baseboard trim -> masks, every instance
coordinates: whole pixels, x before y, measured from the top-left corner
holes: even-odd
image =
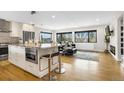
[[[79,51],[90,52],[94,52],[103,53],[105,51],[99,51],[93,50],[89,50],[77,49]]]
[[[121,63],[121,60],[117,59],[116,56],[109,51],[109,52],[116,61]]]

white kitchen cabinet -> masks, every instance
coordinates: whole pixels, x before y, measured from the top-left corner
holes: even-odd
[[[3,31],[10,31],[11,29],[11,23],[8,21],[1,19],[0,20],[0,30]]]
[[[13,37],[21,37],[23,29],[23,24],[21,23],[15,22],[11,22],[11,32],[12,30],[11,35]]]
[[[11,63],[16,65],[16,62],[15,57],[12,56],[15,56],[16,54],[15,50],[16,52],[15,47],[16,46],[10,46],[9,44],[9,60]],[[15,51],[12,50],[14,49]]]
[[[9,47],[9,49],[8,58],[11,63],[13,62],[13,59],[11,55],[13,55],[11,47]]]
[[[25,65],[26,63],[26,70],[31,73],[37,76],[38,75],[38,71],[40,71],[36,68],[40,68],[38,66],[38,64],[36,64],[26,61]]]
[[[11,63],[16,65],[24,69],[26,68],[25,65],[25,48],[23,47],[17,46],[13,46],[9,45],[9,60]]]
[[[9,45],[9,59],[10,63],[11,63],[29,72],[37,76],[38,76],[38,70],[40,70],[36,68],[40,68],[38,66],[38,64],[36,64],[29,62],[25,60],[25,47],[19,46],[17,46]]]
[[[33,26],[30,24],[23,24],[23,31],[34,31],[34,26]]]
[[[10,63],[11,63],[27,71],[40,78],[47,74],[48,72],[48,60],[47,58],[39,59],[41,57],[46,54],[50,53],[51,51],[54,52],[55,50],[55,52],[59,49],[56,47],[51,47],[47,48],[49,47],[45,48],[44,47],[42,48],[37,48],[37,53],[38,51],[37,56],[38,60],[38,64],[36,64],[26,60],[25,51],[25,47],[20,45],[16,46],[18,45],[9,45],[9,59]],[[52,62],[51,63],[51,70],[52,70],[58,67],[58,57],[54,57]]]
[[[17,46],[16,56],[16,60],[18,64],[18,66],[19,66],[24,69],[26,68],[25,65],[25,48],[23,47]]]

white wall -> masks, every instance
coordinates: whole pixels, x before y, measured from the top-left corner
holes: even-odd
[[[40,32],[51,32],[52,33],[52,31],[48,29],[43,29],[44,28],[38,27],[38,26],[32,26],[31,24],[25,24],[25,23],[15,22],[13,21],[11,22],[11,30],[12,32],[8,36],[12,37],[13,40],[16,38],[17,38],[17,40],[19,41],[19,38],[23,39],[23,31],[30,31],[30,32],[35,32],[35,40],[39,41],[40,40]],[[52,37],[52,41],[55,37],[54,37],[54,33]],[[1,37],[0,39],[2,43],[3,39],[5,39],[5,38],[2,39]],[[7,38],[6,40],[8,40]],[[18,38],[18,37],[20,37]],[[13,38],[14,38],[14,39]],[[5,40],[4,41],[5,41]]]
[[[118,38],[117,40],[118,36],[118,20],[116,19],[114,20],[113,21],[110,25],[112,28],[113,26],[114,32],[114,33],[110,38],[110,45],[111,45],[115,46],[116,50],[115,49],[116,53],[114,56],[110,51],[110,53],[116,58],[114,59],[119,60],[118,51],[119,53],[118,48]]]
[[[23,24],[18,22],[13,22],[12,20],[11,25],[11,30],[12,32],[10,34],[11,37],[19,37],[21,34],[22,36]]]
[[[114,20],[110,23],[110,27],[113,29],[114,33],[110,38],[110,45],[111,45],[115,46],[116,50],[116,54],[114,55],[111,53],[114,58],[118,61],[120,61],[121,57],[120,54],[119,41],[120,37],[119,39],[120,36],[118,35],[120,34],[119,30],[119,26],[118,21],[121,16],[122,15],[117,15],[119,16],[116,16]]]
[[[52,34],[52,31],[47,29],[43,29],[39,27],[30,25],[28,24],[24,25],[26,24],[15,22],[11,22],[13,23],[12,28],[11,38],[12,37],[18,37],[23,38],[23,31],[28,31],[35,32],[35,40],[39,40],[40,38],[40,34],[41,30],[43,32],[51,32]]]
[[[34,27],[35,37],[36,40],[39,40],[40,38],[40,32],[47,32],[54,33],[52,31],[47,29],[43,29],[39,27]],[[52,34],[52,41],[54,38],[54,34]]]
[[[84,50],[99,51],[104,51],[105,49],[105,44],[104,40],[105,32],[105,25],[101,25],[97,26],[93,26],[85,27],[75,28],[60,30],[53,33],[56,34],[58,32],[72,32],[72,39],[74,43],[74,32],[77,31],[82,31],[93,30],[97,30],[97,43],[76,43],[76,45],[77,49]]]

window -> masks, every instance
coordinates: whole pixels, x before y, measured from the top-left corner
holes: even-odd
[[[72,41],[72,32],[67,32],[63,33],[57,33],[56,35],[57,41],[58,43],[64,41],[64,42],[68,41]]]
[[[75,42],[80,43],[88,43],[88,32],[76,32],[75,35]]]
[[[51,43],[52,41],[52,33],[46,32],[42,32],[41,31],[40,36],[41,43]]]
[[[23,31],[23,42],[24,44],[26,40],[28,43],[29,40],[33,40],[34,42],[35,36],[35,32]]]
[[[78,43],[96,43],[97,41],[97,31],[95,30],[91,30],[89,31],[81,31],[75,32],[75,42]]]
[[[96,31],[91,31],[93,32],[89,32],[89,43],[96,43],[97,41],[97,35]]]

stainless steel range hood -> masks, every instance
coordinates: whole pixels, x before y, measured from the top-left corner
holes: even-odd
[[[0,19],[0,32],[5,33],[10,33],[11,31],[11,23],[10,22],[3,19]]]

